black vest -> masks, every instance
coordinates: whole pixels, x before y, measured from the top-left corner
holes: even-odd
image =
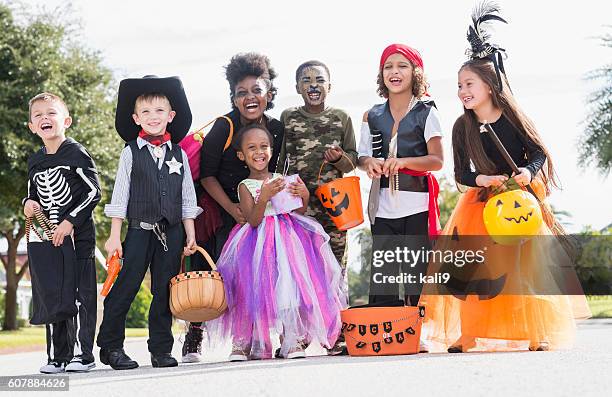
[[[431,107],[436,105],[431,101],[418,101],[406,116],[400,121],[397,132],[397,158],[412,157],[420,157],[428,154],[427,144],[424,137],[424,130]],[[389,148],[394,121],[387,102],[373,106],[368,113],[368,123],[372,139],[372,157],[388,159]],[[403,191],[428,192],[426,177],[416,177],[399,173],[399,190]],[[382,176],[380,183],[381,188],[387,188],[389,183],[388,178]]]
[[[147,222],[152,224],[165,218],[170,226],[182,221],[182,186],[185,169],[180,166],[180,174],[175,173],[169,174],[169,166],[165,163],[174,159],[182,164],[182,152],[179,144],[172,144],[172,150],[167,147],[163,165],[160,170],[146,145],[139,149],[136,140],[128,143],[132,152],[132,164],[129,201],[127,212],[128,219]]]

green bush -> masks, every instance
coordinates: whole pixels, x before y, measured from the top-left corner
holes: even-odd
[[[149,309],[152,299],[152,295],[148,287],[143,282],[128,312],[126,320],[126,328],[148,328],[148,315]]]

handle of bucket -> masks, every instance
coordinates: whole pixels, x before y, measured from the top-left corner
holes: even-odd
[[[317,185],[321,184],[320,183],[321,171],[322,173],[323,167],[327,164],[332,164],[325,160],[324,160],[320,168],[317,181]],[[354,170],[355,168],[355,166],[349,156],[344,153],[343,151],[342,156],[343,156],[347,158],[351,165]]]
[[[217,271],[217,268],[214,262],[208,253],[201,247],[196,245],[195,247],[196,251],[203,255],[206,260],[213,271]],[[183,253],[181,256],[181,266],[180,273],[184,273],[185,271],[185,256]]]
[[[41,210],[39,207],[34,210],[34,217],[26,217],[26,241],[29,242],[30,236],[30,231],[34,231],[34,232],[41,241],[45,240],[41,234],[39,233],[34,224],[33,219],[37,219],[36,220],[43,231],[48,240],[52,240],[54,232],[57,227],[55,224],[51,223]]]

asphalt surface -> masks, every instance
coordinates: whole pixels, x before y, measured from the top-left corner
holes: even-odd
[[[221,349],[205,352],[204,362],[196,364],[182,364],[174,368],[157,369],[151,367],[144,338],[126,342],[126,350],[142,367],[128,371],[115,371],[101,364],[89,373],[69,375],[69,395],[88,396],[176,396],[180,395],[227,396],[408,396],[416,394],[423,396],[451,395],[456,396],[607,396],[612,395],[612,319],[585,321],[579,326],[575,348],[565,351],[537,352],[522,351],[510,352],[454,354],[441,353],[379,357],[323,357],[324,350],[309,348],[307,359],[251,361],[240,363],[226,362],[228,352]],[[0,376],[35,375],[44,360],[44,351],[16,354],[0,355]],[[67,392],[29,392],[37,396],[65,394]],[[173,354],[179,359],[181,343],[177,341]],[[21,393],[0,391],[3,395],[25,395]]]

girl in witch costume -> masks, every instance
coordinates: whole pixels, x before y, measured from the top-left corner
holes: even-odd
[[[233,228],[217,263],[218,270],[224,278],[228,304],[228,311],[219,319],[207,322],[209,338],[215,341],[231,338],[233,344],[230,361],[272,358],[270,334],[273,330],[281,335],[280,356],[287,358],[305,357],[304,343],[315,342],[329,348],[333,346],[340,332],[340,311],[347,305],[341,286],[341,270],[329,244],[330,239],[320,224],[310,217],[304,216],[309,200],[309,191],[301,179],[287,187],[290,193],[301,198],[303,207],[289,213],[277,213],[269,199],[285,188],[285,182],[280,174],[270,172],[268,168],[272,153],[273,137],[264,125],[252,124],[239,131],[234,141],[238,156],[249,167],[250,175],[238,185],[241,212],[245,215],[247,223]]]
[[[551,158],[533,124],[518,106],[508,85],[503,66],[504,50],[488,42],[490,36],[484,27],[487,21],[507,22],[498,15],[499,7],[484,3],[475,8],[468,34],[470,59],[461,66],[458,76],[458,96],[464,107],[464,113],[455,122],[452,134],[455,178],[458,184],[467,186],[442,233],[453,237],[442,241],[461,241],[462,236],[488,236],[482,217],[486,200],[492,195],[494,189],[503,189],[510,176],[520,185],[530,185],[542,203],[556,182]],[[480,280],[486,272],[489,280],[501,275],[505,281],[505,287],[521,285],[511,293],[488,296],[430,294],[427,288],[420,302],[426,307],[426,329],[431,341],[442,343],[451,352],[465,352],[476,347],[485,351],[520,347],[519,341],[529,341],[529,350],[545,350],[571,346],[575,326],[574,318],[587,318],[590,314],[584,296],[536,295],[528,292],[554,286],[553,273],[561,256],[569,261],[569,256],[553,236],[562,234],[563,230],[546,204],[541,204],[544,222],[535,238],[516,246],[489,245],[484,264],[465,281]],[[482,123],[489,123],[518,167],[519,173],[515,174],[495,145],[491,137],[480,132]],[[440,269],[434,264],[430,264],[429,272],[434,273]],[[436,246],[440,251],[446,247]]]
[[[441,169],[443,162],[440,121],[433,101],[425,98],[427,89],[422,58],[417,50],[402,44],[392,44],[383,51],[380,61],[378,80],[378,94],[388,99],[385,103],[374,106],[364,114],[359,149],[359,166],[373,179],[368,206],[368,210],[375,247],[384,236],[419,236],[411,242],[428,244],[428,235],[434,236],[438,233],[437,182],[430,172]],[[380,285],[375,281],[380,274],[399,275],[399,264],[387,263],[373,271],[370,284],[370,304],[398,299],[399,287],[396,283]],[[418,287],[406,291],[406,300],[415,306],[418,302],[420,291]],[[424,263],[420,263],[414,270],[424,272]]]
[[[109,259],[116,250],[123,259],[123,265],[115,283],[104,301],[104,316],[97,339],[101,361],[116,370],[136,368],[138,364],[126,355],[123,349],[126,315],[149,267],[151,272],[151,282],[153,298],[149,312],[149,334],[148,347],[153,367],[177,366],[177,361],[170,355],[174,339],[171,331],[172,315],[169,306],[169,280],[179,272],[181,253],[188,255],[194,252],[195,236],[193,219],[202,211],[197,205],[187,156],[177,143],[186,135],[191,123],[191,111],[181,82],[177,77],[161,78],[146,76],[140,79],[126,79],[120,82],[116,116],[116,129],[123,140],[127,143],[121,154],[111,202],[105,208],[105,214],[112,218],[111,234],[105,246]],[[120,239],[121,226],[126,217],[128,222],[128,230],[122,246]]]
[[[30,100],[29,121],[28,125],[31,131],[42,139],[44,146],[28,159],[28,197],[24,199],[24,212],[27,217],[33,217],[35,209],[41,209],[51,223],[57,225],[53,238],[53,244],[58,247],[67,242],[63,239],[73,235],[77,269],[75,273],[77,282],[76,305],[78,312],[74,318],[46,325],[48,363],[39,369],[43,373],[57,373],[65,371],[84,372],[96,367],[93,352],[93,346],[96,324],[96,278],[94,254],[95,246],[95,229],[92,213],[100,198],[100,189],[97,171],[94,163],[86,149],[72,138],[66,138],[65,131],[72,123],[67,106],[60,97],[50,93],[40,93]],[[45,277],[33,277],[33,286],[36,291],[36,282],[49,282]]]

